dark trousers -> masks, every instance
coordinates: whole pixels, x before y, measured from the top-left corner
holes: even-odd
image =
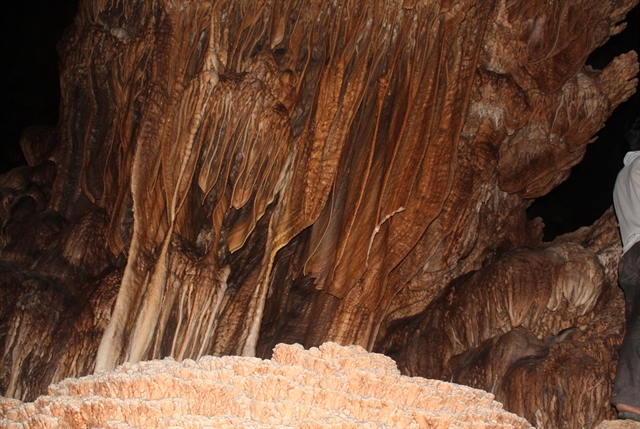
[[[626,309],[625,313],[626,319],[626,332],[620,352],[616,378],[612,398],[612,404],[624,404],[640,408],[640,242],[638,242],[622,256],[619,267],[619,283],[625,294]]]

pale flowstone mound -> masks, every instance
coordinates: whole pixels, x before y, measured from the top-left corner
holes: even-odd
[[[266,428],[277,427],[318,428],[332,427],[349,428],[363,427],[368,428],[531,428],[526,420],[504,410],[491,394],[480,390],[445,382],[401,375],[392,359],[380,354],[369,353],[359,346],[342,347],[334,343],[326,343],[318,348],[304,349],[299,345],[276,345],[272,360],[242,357],[202,357],[198,361],[188,360],[177,362],[171,358],[123,365],[113,371],[76,379],[67,379],[49,388],[49,396],[42,396],[32,403],[0,399],[0,415],[2,428],[81,428],[92,427],[121,429],[135,427],[176,428]]]

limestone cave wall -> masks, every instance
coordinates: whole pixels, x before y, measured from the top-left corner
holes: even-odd
[[[624,28],[623,18],[638,0],[390,1],[294,1],[84,0],[61,43],[61,120],[55,129],[29,129],[20,142],[29,164],[0,176],[2,230],[0,261],[0,394],[31,401],[53,382],[154,358],[196,359],[204,355],[269,356],[277,343],[299,343],[308,348],[330,341],[390,354],[405,373],[455,381],[493,392],[506,407],[539,427],[592,426],[613,414],[607,401],[622,333],[622,304],[615,269],[620,250],[614,215],[609,211],[595,226],[542,244],[541,220],[527,221],[525,208],[565,179],[614,108],[636,91],[638,64],[635,51],[616,58],[602,71],[584,65],[588,54]]]

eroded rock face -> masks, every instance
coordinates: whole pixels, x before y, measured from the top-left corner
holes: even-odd
[[[334,343],[327,343],[307,351],[298,345],[277,345],[272,360],[237,357],[203,357],[196,361],[177,362],[170,358],[124,365],[115,370],[77,379],[68,379],[50,387],[48,396],[42,396],[32,403],[0,399],[0,426],[8,428],[131,428],[135,427],[228,428],[296,427],[301,428],[349,428],[364,427],[387,428],[465,427],[530,428],[526,420],[506,411],[487,392],[445,382],[402,376],[391,359],[382,355],[368,353],[359,346],[342,347]]]
[[[536,424],[586,426],[612,414],[606,400],[622,324],[614,273],[620,249],[611,213],[599,226],[548,245],[541,243],[541,223],[525,219],[527,205],[565,179],[611,111],[635,91],[638,66],[635,52],[618,57],[602,71],[583,65],[590,52],[624,27],[620,22],[638,0],[572,1],[338,1],[334,2],[258,1],[99,0],[82,2],[75,23],[61,43],[63,104],[56,130],[30,130],[21,141],[30,166],[0,176],[2,236],[0,254],[0,390],[7,396],[33,401],[50,383],[131,362],[173,356],[178,360],[228,354],[268,357],[277,343],[299,343],[307,347],[333,341],[391,353],[405,372],[461,381],[496,393],[512,409]],[[568,406],[574,401],[593,411],[585,414]],[[568,359],[572,353],[585,356],[587,362]]]
[[[421,314],[397,323],[375,349],[396,359],[401,370],[406,374],[440,378],[490,391],[510,410],[526,418],[538,428],[567,427],[592,427],[600,421],[615,417],[614,409],[609,403],[617,356],[624,332],[624,297],[617,284],[617,260],[621,250],[614,213],[611,208],[594,226],[560,237],[553,242],[538,249],[519,249],[505,254],[481,270],[452,282],[440,298],[431,303]]]
[[[604,421],[595,428],[597,429],[640,429],[640,422],[636,422],[627,420],[617,420],[613,421]]]

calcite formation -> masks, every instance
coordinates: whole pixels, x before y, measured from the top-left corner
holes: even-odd
[[[402,376],[391,359],[382,355],[369,353],[359,346],[342,347],[334,343],[327,343],[307,351],[298,345],[277,344],[271,360],[243,357],[202,357],[198,361],[188,360],[177,362],[171,358],[123,365],[115,370],[77,379],[67,379],[50,387],[48,396],[42,396],[32,403],[0,399],[0,425],[5,429],[47,428],[66,428],[71,429],[91,427],[120,429],[141,427],[168,428],[460,428],[474,427],[495,428],[531,428],[526,420],[506,411],[486,392],[446,382]]]
[[[571,427],[592,427],[601,421],[615,417],[614,408],[609,404],[618,350],[622,340],[624,321],[624,299],[617,283],[617,262],[621,249],[614,213],[612,208],[592,226],[561,237],[539,249],[521,249],[507,253],[483,269],[455,282],[422,313],[399,324],[390,331],[377,350],[393,357],[404,374],[441,378],[489,391],[509,410],[525,417],[538,428]]]
[[[640,422],[638,422],[627,420],[616,420],[612,421],[604,421],[599,424],[595,429],[640,429]]]
[[[614,414],[607,401],[621,333],[623,310],[614,274],[620,246],[611,214],[589,231],[551,243],[542,243],[542,222],[526,219],[527,206],[565,179],[614,108],[636,91],[637,53],[623,53],[600,71],[585,65],[590,52],[624,29],[624,17],[639,0],[347,0],[325,1],[275,0],[89,0],[80,2],[77,18],[60,43],[62,99],[59,124],[53,130],[31,129],[20,142],[29,165],[0,176],[0,394],[32,402],[53,383],[130,363],[172,356],[177,360],[228,355],[268,357],[278,342],[312,347],[330,341],[391,354],[405,373],[460,381],[495,393],[508,408],[542,427],[590,427]]]

